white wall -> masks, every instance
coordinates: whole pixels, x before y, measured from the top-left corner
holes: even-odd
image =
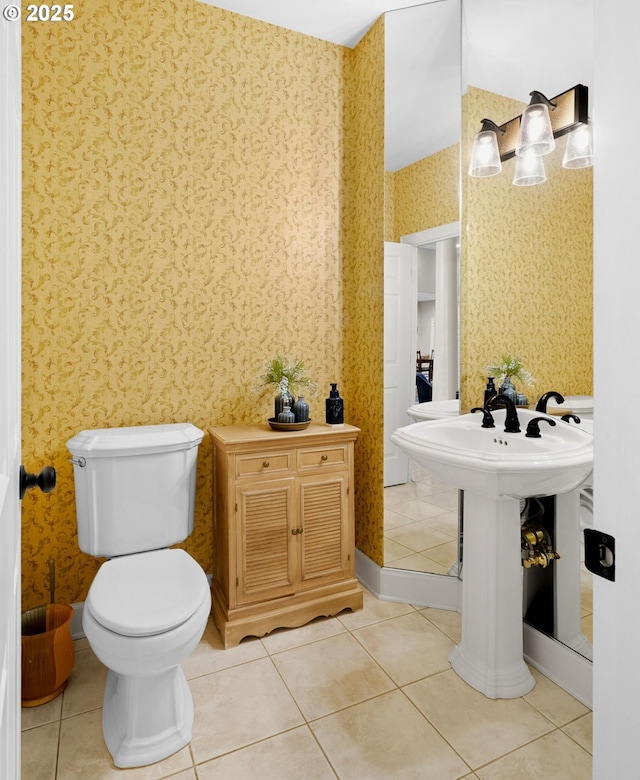
[[[421,352],[423,356],[429,356],[434,346],[432,338],[432,330],[435,317],[435,301],[423,301],[418,303],[418,330],[417,347]]]
[[[435,261],[436,254],[435,247],[417,247],[418,269],[418,282],[417,280],[418,293],[435,295],[436,282]]]
[[[436,275],[435,271],[436,257],[435,247],[417,247],[417,263],[418,273],[417,286],[418,296],[427,295],[435,297],[436,281]],[[435,318],[435,300],[419,300],[417,316],[417,349],[421,351],[424,356],[429,356],[434,347],[432,335],[432,322]]]
[[[594,195],[594,269],[595,362],[594,407],[595,412],[594,527],[616,537],[616,583],[594,577],[594,779],[599,780],[628,780],[639,777],[638,750],[640,735],[640,707],[637,700],[640,689],[640,560],[640,508],[637,488],[640,438],[640,347],[639,265],[636,226],[640,209],[640,158],[629,151],[636,146],[635,135],[640,123],[640,103],[637,99],[639,7],[636,0],[595,0],[595,85],[596,89]]]

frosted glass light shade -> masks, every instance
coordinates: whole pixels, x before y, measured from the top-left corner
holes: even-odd
[[[472,149],[469,171],[469,175],[475,177],[487,177],[495,175],[501,172],[502,168],[498,147],[496,132],[491,130],[486,130],[480,132],[475,136]]]
[[[546,181],[546,174],[542,157],[531,154],[525,156],[516,156],[516,164],[513,184],[519,186],[530,186],[542,183]]]
[[[554,150],[555,144],[547,105],[543,103],[536,103],[527,106],[522,115],[518,140],[516,147],[516,156],[527,156],[531,154],[540,157],[550,153]]]
[[[566,145],[562,163],[563,167],[573,169],[588,167],[593,166],[593,147],[591,125],[580,124],[567,135]]]

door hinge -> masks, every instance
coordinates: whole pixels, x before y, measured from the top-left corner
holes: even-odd
[[[615,538],[605,533],[591,529],[584,529],[585,547],[585,566],[592,573],[602,577],[611,581],[615,581]]]

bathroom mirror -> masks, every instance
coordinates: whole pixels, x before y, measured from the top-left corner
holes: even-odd
[[[512,184],[516,160],[504,161],[501,174],[487,179],[469,178],[463,165],[462,209],[463,221],[462,284],[475,308],[462,309],[478,318],[475,333],[465,340],[462,357],[468,384],[463,381],[463,403],[468,407],[481,391],[468,392],[481,366],[492,360],[487,353],[500,341],[488,328],[496,325],[526,350],[534,365],[528,366],[538,379],[534,395],[553,388],[566,394],[590,392],[581,387],[592,386],[592,169],[566,170],[561,164],[567,137],[556,139],[556,149],[544,159],[548,181],[537,186],[517,187]],[[589,0],[463,0],[463,160],[468,161],[471,142],[485,116],[499,125],[520,114],[534,89],[552,98],[579,83],[589,87],[589,114],[592,119],[598,102],[593,87],[593,3]],[[547,568],[531,568],[524,571],[526,622],[589,658],[591,653],[591,575],[580,565],[581,529],[558,528],[553,498],[541,500],[534,510],[548,519],[561,557]],[[566,268],[573,287],[581,289],[573,304],[539,294],[545,284],[552,284],[554,248],[550,250],[541,236],[546,233],[560,250],[555,268]],[[580,519],[583,526],[591,523],[591,494],[582,490]],[[490,265],[488,258],[505,270],[504,276],[494,273],[481,278]],[[517,288],[526,290],[531,303],[528,309],[517,296]],[[542,257],[550,279],[536,269],[536,257]],[[553,347],[549,346],[550,331],[554,328],[560,339]],[[561,376],[575,387],[553,386]],[[466,231],[471,229],[474,240],[464,245]],[[580,319],[587,325],[581,330],[570,327]],[[570,351],[566,349],[566,335],[572,330]],[[481,316],[489,310],[485,302],[490,302],[491,317]]]
[[[458,68],[464,107],[468,91],[483,90],[490,98],[483,110],[499,124],[524,109],[533,88],[553,96],[580,82],[590,87],[590,108],[594,106],[592,47],[592,3],[579,0],[462,0],[462,45]],[[407,552],[397,545],[412,545],[411,532],[418,531],[423,520],[416,494],[423,486],[385,489],[386,516],[391,520],[388,536],[390,556],[385,553],[385,567],[424,570],[435,575],[453,572],[445,565],[425,566],[420,551]],[[395,24],[410,19],[410,13],[424,14],[419,26],[414,19],[406,33],[405,49],[411,52],[421,47],[409,37],[418,29],[425,35],[422,67],[435,78],[440,75],[445,84],[440,61],[435,65],[424,52],[450,53],[455,43],[439,47],[437,39],[430,45],[428,14],[436,13],[437,6],[445,7],[444,3],[388,13],[385,18],[386,33],[393,34]],[[431,118],[419,120],[423,130],[425,155],[433,155],[439,150],[438,133],[430,133],[434,127],[447,124],[444,110],[435,108],[438,99],[429,100],[429,84],[421,83],[417,89],[426,99],[405,101],[408,105],[433,106]],[[414,127],[410,112],[395,126],[395,114],[402,117],[402,107],[387,86],[385,112],[385,143],[389,150],[387,170],[393,169],[400,127]],[[497,214],[484,202],[496,239],[498,253],[512,242],[512,235],[502,242],[498,236],[513,233],[507,205]],[[591,575],[582,567],[578,575],[582,581],[582,602],[580,606],[585,637],[591,641]],[[493,291],[490,297],[495,316],[488,320],[480,314],[473,321],[473,330],[487,330],[502,309],[509,312],[509,302],[501,300],[499,291]],[[535,199],[535,208],[542,212],[551,210],[545,204],[545,188],[521,188],[512,197]],[[399,52],[387,41],[387,71],[401,66],[409,55],[400,45]],[[513,268],[512,276],[515,284],[527,284],[527,265]],[[565,633],[561,627],[545,626],[544,621],[537,621],[537,628],[557,637]],[[407,140],[407,156],[400,164],[412,165],[416,157],[412,139]],[[563,241],[569,251],[581,242],[581,237],[564,234]],[[507,100],[511,113],[493,117],[490,112]],[[487,268],[486,257],[477,258],[467,255],[464,261]],[[583,516],[588,518],[591,504],[590,495],[583,494]],[[402,502],[414,522],[412,526],[399,516]],[[530,336],[544,342],[544,333],[536,334],[534,316]],[[549,213],[548,225],[556,224],[561,215]],[[540,29],[545,31],[544,53],[540,49]],[[588,656],[590,647],[581,650],[574,642],[571,648]],[[567,197],[566,209],[576,208],[571,197]],[[565,139],[559,139],[557,153],[562,154]],[[465,184],[462,188],[462,198],[471,197]],[[461,293],[464,297],[465,273],[463,269]],[[463,319],[459,326],[464,334],[467,324]],[[480,129],[479,125],[466,130],[473,134]],[[517,212],[516,223],[521,224],[522,212]],[[472,198],[479,198],[478,188],[474,188]],[[399,506],[391,496],[394,492],[398,494]],[[516,112],[510,109],[515,105],[522,106]],[[590,231],[590,225],[583,225],[584,231]],[[459,130],[452,143],[461,136]],[[591,256],[583,262],[592,263]],[[418,546],[422,543],[417,532]],[[478,204],[463,203],[468,207]]]
[[[407,458],[388,439],[395,428],[413,422],[406,410],[418,401],[416,386],[416,352],[428,357],[435,351],[432,375],[434,400],[456,399],[459,374],[458,270],[460,95],[461,73],[460,30],[460,0],[444,0],[385,13],[385,526],[385,567],[445,575],[457,572],[459,516],[457,491],[424,474],[412,482]],[[403,294],[396,291],[410,263],[414,281],[407,280]],[[433,188],[434,175],[442,187]]]

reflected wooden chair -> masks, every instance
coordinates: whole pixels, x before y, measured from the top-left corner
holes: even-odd
[[[425,374],[431,383],[433,379],[433,350],[430,357],[426,357],[422,356],[421,351],[417,350],[417,357],[416,372]]]

